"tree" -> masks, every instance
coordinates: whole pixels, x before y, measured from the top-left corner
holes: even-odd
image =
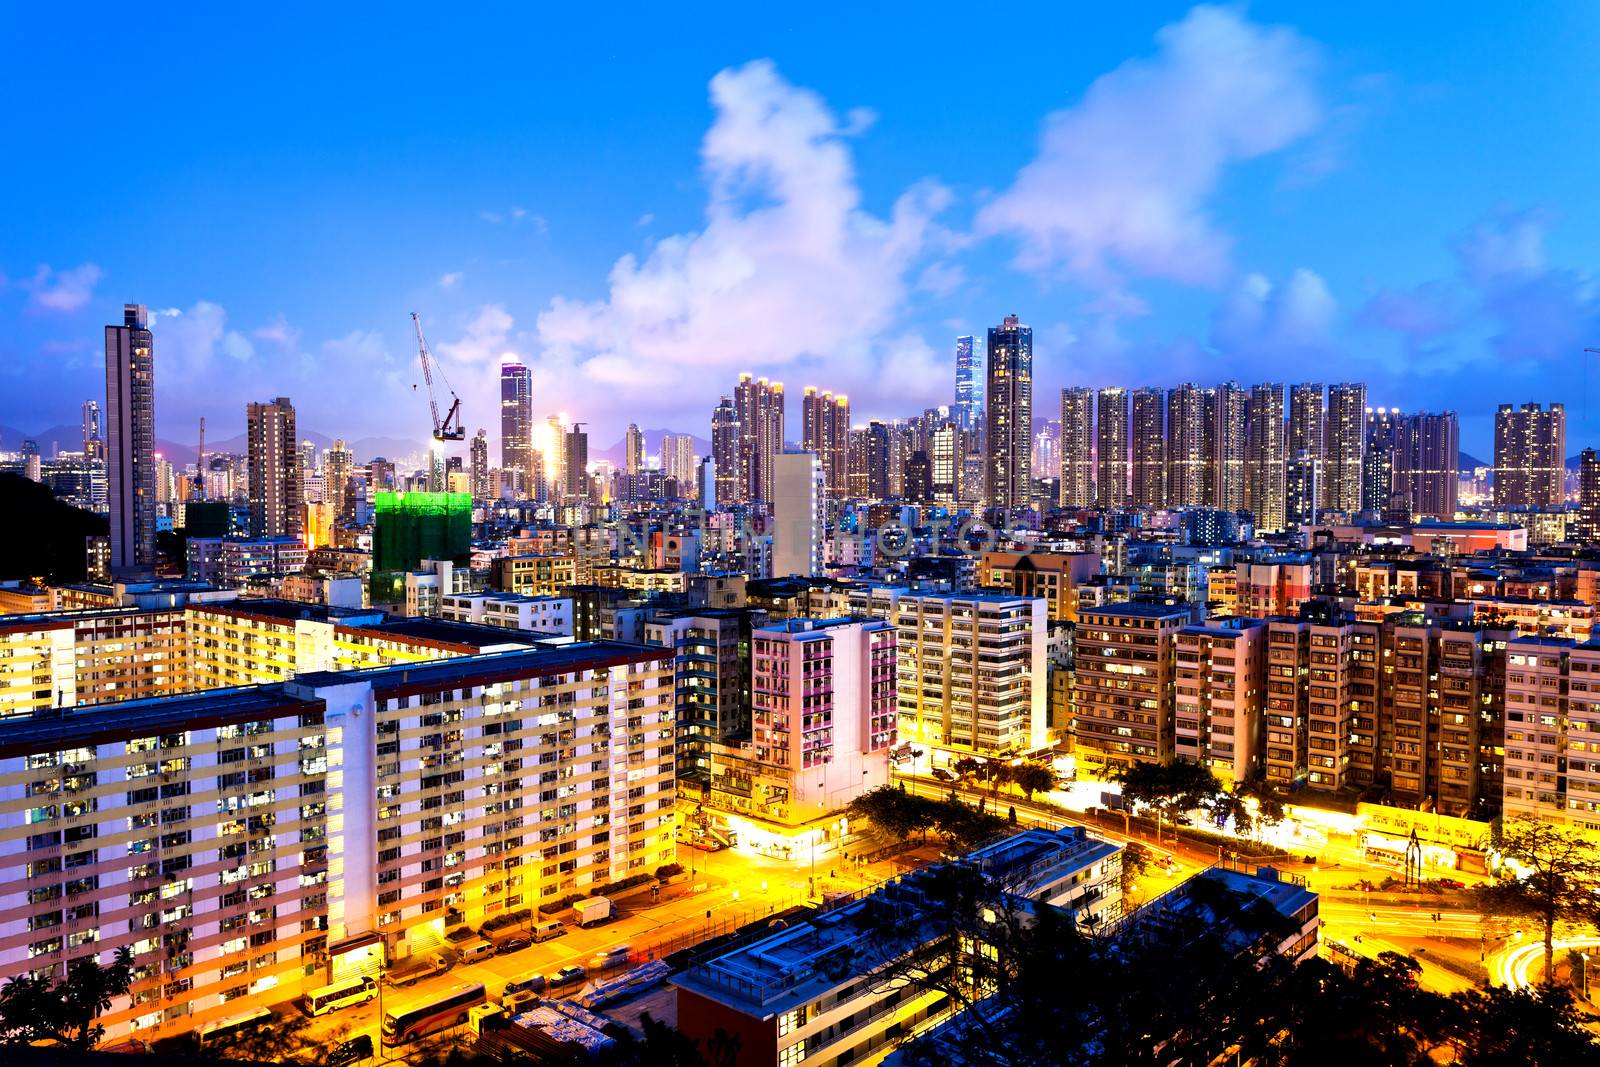
[[[1155,810],[1159,832],[1163,817],[1175,823],[1180,814],[1199,808],[1211,809],[1224,793],[1220,782],[1210,769],[1188,760],[1176,760],[1168,764],[1134,763],[1116,777],[1125,800]]]
[[[71,961],[62,980],[26,974],[11,978],[0,991],[0,1042],[8,1044],[30,1044],[48,1040],[84,1052],[95,1047],[105,1030],[95,1022],[111,1005],[114,998],[126,994],[132,982],[133,968],[131,952],[125,947],[116,952],[111,963],[102,967],[96,954]]]
[[[1561,922],[1593,923],[1600,918],[1600,858],[1587,838],[1575,831],[1522,816],[1502,820],[1491,837],[1490,847],[1526,872],[1516,876],[1502,869],[1502,877],[1477,891],[1478,908],[1486,915],[1527,918],[1539,924],[1544,948],[1544,984],[1548,986],[1554,978],[1554,928]]]
[[[1011,769],[1011,782],[1031,800],[1035,792],[1048,792],[1054,790],[1058,784],[1056,776],[1050,769],[1037,764],[1025,763]]]
[[[1538,991],[1515,991],[1499,987],[1454,994],[1453,1042],[1460,1053],[1458,1061],[1464,1067],[1563,1067],[1600,1064],[1600,1051],[1585,1024],[1588,1017],[1577,1009],[1569,989],[1548,986]]]

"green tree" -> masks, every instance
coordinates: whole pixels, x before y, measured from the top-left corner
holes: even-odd
[[[1575,1006],[1571,992],[1563,987],[1548,987],[1532,992],[1494,987],[1457,993],[1452,998],[1455,1008],[1453,1040],[1463,1067],[1576,1067],[1600,1064],[1600,1048],[1585,1024],[1588,1017]]]
[[[1037,764],[1025,763],[1011,769],[1010,781],[1031,800],[1035,792],[1049,792],[1057,788],[1058,782],[1053,770]]]
[[[132,955],[126,947],[117,951],[109,965],[101,965],[96,955],[72,960],[62,980],[26,974],[11,978],[0,991],[0,1042],[8,1044],[29,1044],[52,1041],[83,1052],[94,1048],[105,1031],[97,1022],[98,1017],[110,1007],[113,999],[128,992],[133,975]]]
[[[1543,981],[1547,986],[1553,981],[1555,927],[1562,922],[1594,923],[1600,916],[1600,856],[1582,833],[1521,816],[1502,820],[1490,839],[1491,848],[1526,871],[1519,875],[1506,873],[1494,882],[1477,890],[1478,907],[1486,915],[1529,919],[1538,924],[1544,945]]]
[[[1176,760],[1168,764],[1136,762],[1117,776],[1124,800],[1151,809],[1156,813],[1159,831],[1163,818],[1174,823],[1181,814],[1197,809],[1212,809],[1224,792],[1220,782],[1210,769],[1188,760]]]

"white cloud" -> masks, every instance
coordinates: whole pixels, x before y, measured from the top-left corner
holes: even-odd
[[[787,83],[769,60],[719,72],[710,85],[715,117],[701,148],[709,195],[704,228],[661,239],[643,258],[626,254],[612,267],[608,298],[590,302],[556,298],[537,319],[542,364],[576,370],[588,383],[608,386],[636,405],[711,404],[707,389],[732,388],[732,374],[742,368],[781,377],[785,366],[798,363],[815,370],[818,384],[832,386],[829,376],[850,367],[876,370],[886,351],[884,339],[900,320],[910,287],[908,279],[938,236],[934,218],[949,202],[949,192],[930,182],[907,189],[885,219],[863,210],[847,138],[869,122],[868,112],[853,112],[843,123],[815,92]]]
[[[462,272],[447,272],[441,276],[438,283],[440,287],[447,290],[456,288],[462,280],[463,276]]]
[[[269,323],[254,330],[251,334],[256,340],[270,342],[286,353],[298,353],[301,334],[300,329],[289,324],[285,316],[280,313]]]
[[[252,361],[255,353],[253,345],[244,335],[227,327],[227,312],[221,305],[202,299],[185,311],[174,308],[151,312],[151,328],[154,338],[157,373],[162,376],[174,374],[188,380],[213,380],[202,376],[226,373],[226,363],[243,364]]]
[[[1279,286],[1260,272],[1244,275],[1221,303],[1213,322],[1212,343],[1225,357],[1249,360],[1253,357],[1272,360],[1331,352],[1337,305],[1322,276],[1311,270],[1303,268],[1296,270]]]
[[[437,346],[440,354],[456,362],[466,364],[481,364],[496,360],[505,354],[514,320],[501,304],[482,305],[468,323],[462,338],[455,342],[441,343]]]
[[[1280,150],[1314,130],[1324,113],[1312,80],[1318,61],[1311,45],[1289,28],[1255,25],[1234,9],[1200,5],[1157,33],[1158,54],[1129,61],[1095,81],[1081,102],[1046,118],[1037,157],[1022,169],[1013,185],[983,207],[977,220],[980,233],[1015,235],[1021,242],[1019,265],[1033,269],[1062,266],[1096,287],[1116,288],[1124,271],[1191,284],[1214,284],[1227,274],[1231,240],[1211,219],[1207,205],[1230,164]]]
[[[47,265],[40,265],[30,279],[19,280],[18,285],[29,293],[29,305],[41,310],[61,312],[79,311],[91,301],[95,287],[103,274],[100,267],[90,262],[62,271],[55,271]]]

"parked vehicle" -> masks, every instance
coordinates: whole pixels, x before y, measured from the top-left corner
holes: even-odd
[[[346,1007],[369,1002],[377,996],[377,983],[371,976],[356,976],[307,992],[303,998],[306,1009],[314,1017]]]
[[[612,915],[612,904],[608,898],[601,896],[594,896],[576,901],[572,906],[575,921],[578,926],[586,928],[608,920]]]
[[[443,973],[448,970],[452,962],[449,956],[442,952],[432,954],[421,966],[410,966],[392,971],[384,976],[384,981],[393,987],[402,988],[413,985],[423,980]]]
[[[507,980],[503,988],[502,996],[506,997],[525,991],[537,992],[544,989],[547,983],[546,976],[540,972],[531,971],[525,972]]]
[[[502,1008],[507,1015],[515,1015],[528,1010],[538,1005],[540,998],[539,994],[530,990],[523,990],[506,997],[502,1002]]]
[[[478,937],[473,940],[462,944],[458,949],[461,962],[466,963],[476,963],[490,958],[495,955],[495,945]]]
[[[229,1040],[273,1022],[275,1017],[270,1009],[260,1008],[253,1011],[208,1023],[199,1032],[199,1043],[204,1048],[218,1042]]]
[[[532,937],[534,941],[540,943],[563,935],[567,932],[565,924],[556,919],[551,921],[543,922],[534,927]]]
[[[471,1009],[486,1002],[485,987],[480,983],[453,986],[415,1001],[410,1005],[388,1010],[382,1022],[382,1041],[385,1046],[403,1044],[438,1031],[467,1023]]]
[[[951,772],[943,768],[934,768],[931,772],[932,777],[940,781],[949,783],[957,781],[957,776]]]
[[[530,947],[534,941],[527,935],[517,935],[505,939],[497,943],[494,947],[497,954],[506,954]]]
[[[334,1047],[329,1053],[325,1061],[326,1067],[343,1067],[370,1058],[374,1055],[371,1035],[361,1034]]]
[[[581,965],[570,965],[560,969],[549,978],[548,988],[559,988],[584,981],[587,976],[587,970]]]

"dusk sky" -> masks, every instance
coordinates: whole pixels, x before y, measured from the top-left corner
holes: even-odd
[[[742,370],[849,393],[857,419],[909,415],[951,398],[953,338],[1016,313],[1036,330],[1036,415],[1054,413],[1060,386],[1365,379],[1372,404],[1460,411],[1463,448],[1487,459],[1495,403],[1562,400],[1570,406],[1569,453],[1600,440],[1586,345],[1600,346],[1595,55],[1600,5],[1542,4],[1535,18],[1503,5],[1263,4],[1229,7],[965,4],[792,18],[778,9],[513,5],[468,21],[437,5],[314,10],[21,5],[10,12],[3,86],[12,163],[0,178],[0,423],[27,432],[77,420],[81,400],[104,395],[101,328],[133,300],[155,311],[159,434],[191,443],[201,414],[219,439],[242,431],[245,402],[289,395],[307,431],[425,438],[427,417],[408,314],[417,310],[464,404],[466,426],[498,438],[497,363],[512,352],[534,367],[535,409],[583,419],[604,446],[630,421],[706,435],[711,407]]]

